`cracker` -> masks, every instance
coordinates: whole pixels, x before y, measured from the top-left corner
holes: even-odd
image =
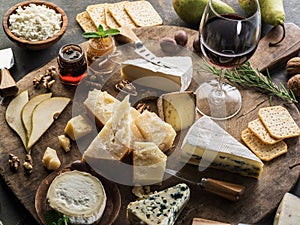
[[[101,24],[105,30],[107,27],[105,19],[105,9],[106,3],[101,3],[103,4],[96,4],[87,6],[86,10],[88,13],[95,26],[98,28],[98,26]]]
[[[274,144],[282,140],[283,139],[276,139],[271,136],[270,136],[269,132],[268,132],[263,124],[259,118],[248,123],[248,129],[255,135],[265,144]]]
[[[247,130],[242,131],[241,137],[244,142],[249,148],[255,154],[262,160],[265,161],[269,161],[287,152],[287,146],[285,142],[283,141],[278,142],[272,145],[268,145],[261,142],[259,138],[257,138],[249,129],[245,129]]]
[[[105,7],[105,15],[106,25],[110,28],[118,28],[120,27],[118,23],[116,21],[112,16],[109,10],[109,5],[108,3]]]
[[[136,26],[135,24],[130,17],[127,12],[126,12],[124,7],[127,2],[128,1],[123,1],[121,2],[120,2],[112,4],[109,5],[108,9],[112,16],[119,25],[120,26],[127,26],[131,28],[135,28]]]
[[[147,1],[141,0],[142,1],[127,2],[125,5],[125,9],[128,14],[137,26],[153,26],[160,25],[164,22],[160,16],[151,4],[151,3]]]
[[[258,113],[258,116],[264,125],[271,136],[277,139],[282,139],[295,137],[300,135],[300,129],[290,114],[287,109],[281,106],[272,106],[274,107],[269,107],[261,108]]]
[[[89,15],[85,10],[84,12],[82,12],[76,15],[76,20],[77,22],[83,30],[85,32],[93,31],[97,31],[97,28],[93,23]]]

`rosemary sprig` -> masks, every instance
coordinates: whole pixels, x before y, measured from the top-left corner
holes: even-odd
[[[270,94],[270,100],[273,96],[277,96],[284,100],[289,101],[296,103],[298,102],[295,96],[292,91],[287,89],[282,83],[278,84],[275,83],[274,84],[268,70],[266,76],[259,75],[260,73],[259,71],[252,68],[249,62],[248,62],[232,70],[226,68],[224,72],[224,77],[231,82],[233,82],[247,88],[254,88],[261,92]],[[205,65],[207,71],[216,75],[220,77],[222,74],[222,70],[206,62]]]

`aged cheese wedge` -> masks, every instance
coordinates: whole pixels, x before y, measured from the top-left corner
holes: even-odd
[[[299,224],[300,220],[300,198],[290,193],[286,193],[283,198],[277,210],[274,220],[273,225],[295,225]]]
[[[129,95],[123,101],[114,108],[114,112],[111,118],[105,125],[83,154],[83,158],[103,158],[104,154],[100,152],[107,152],[107,155],[111,155],[111,158],[118,160],[122,159],[129,153],[131,140],[130,124],[131,122],[130,112]]]
[[[185,92],[173,92],[164,94],[160,96],[157,102],[158,111],[159,115],[164,121],[168,123],[173,127],[175,131],[179,131],[187,128],[193,124],[195,120],[196,112],[196,98],[194,93],[190,91]]]
[[[130,80],[137,84],[148,87],[170,92],[175,91],[183,91],[187,89],[191,82],[193,68],[192,61],[191,57],[179,57],[165,57],[159,58],[162,62],[166,62],[175,66],[174,68],[168,68],[156,65],[141,58],[137,59],[124,61],[121,66],[121,73],[124,79]]]
[[[159,117],[155,113],[145,110],[144,112],[137,117],[134,121],[134,122],[141,133],[144,137],[146,141],[153,142],[164,152],[165,152],[171,148],[175,139],[176,135],[176,131],[173,129],[171,125],[165,122]]]
[[[193,164],[198,165],[200,168],[205,169],[209,167],[225,170],[245,176],[258,178],[263,169],[263,162],[245,146],[239,142],[221,127],[208,117],[203,116],[199,119],[189,130],[183,141],[181,149],[181,156],[183,161]]]
[[[167,156],[159,149],[155,143],[151,142],[135,142],[133,146],[133,183],[136,185],[141,185],[141,186],[154,184],[158,184],[162,182],[165,171],[166,166]]]
[[[49,170],[55,170],[59,168],[61,164],[61,163],[58,157],[56,150],[49,147],[48,146],[44,153],[42,160],[43,165]]]
[[[31,134],[28,141],[27,148],[27,149],[31,149],[31,148],[40,138],[48,129],[59,116],[69,103],[71,99],[64,97],[54,97],[47,99],[38,104],[33,111],[32,118],[32,129]]]
[[[85,136],[91,132],[92,132],[92,127],[90,123],[81,115],[79,115],[72,118],[68,121],[66,126],[64,130],[67,135],[73,140],[76,140],[80,138]]]
[[[19,136],[25,148],[26,148],[27,144],[27,138],[26,131],[23,125],[21,117],[23,107],[28,101],[29,100],[28,96],[28,92],[27,90],[22,92],[11,101],[8,106],[6,110],[5,117],[8,124]]]
[[[85,109],[92,120],[95,120],[96,124],[101,127],[105,125],[108,120],[112,117],[115,107],[118,107],[114,104],[120,104],[120,101],[115,98],[111,95],[105,91],[94,89],[95,90],[89,92],[88,97],[84,102]],[[142,135],[134,123],[130,123],[131,131],[131,142],[137,141],[141,141],[144,139]],[[130,114],[133,121],[137,116],[141,115],[140,114],[135,108],[131,107],[130,107]]]
[[[150,195],[144,199],[129,203],[127,207],[127,217],[131,224],[134,225],[146,224],[149,225],[173,225],[184,207],[187,203],[190,197],[190,190],[188,186],[184,183],[180,183],[180,184]]]
[[[52,182],[49,187],[46,198],[48,203],[51,208],[63,214],[68,216],[72,224],[92,224],[100,220],[106,206],[107,197],[103,186],[99,179],[93,176],[88,173],[74,170],[74,171],[65,172],[57,176]]]

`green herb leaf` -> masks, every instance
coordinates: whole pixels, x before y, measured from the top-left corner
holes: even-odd
[[[47,211],[44,217],[46,225],[69,225],[70,223],[69,219],[66,215],[62,215],[62,214],[54,210],[51,210]]]
[[[117,29],[115,29],[109,28],[111,29],[104,30],[103,26],[100,24],[98,27],[98,28],[97,32],[84,32],[82,35],[83,37],[88,39],[93,38],[104,38],[109,36],[113,36],[118,34],[121,32]]]
[[[291,101],[297,103],[295,96],[291,90],[286,89],[282,83],[278,85],[274,83],[268,70],[266,76],[263,76],[258,70],[254,70],[251,66],[249,62],[248,62],[232,70],[228,69],[225,70],[224,77],[231,82],[238,84],[244,87],[253,88],[261,92],[270,94],[270,100],[271,102],[272,96],[276,96],[282,99],[287,101]],[[222,74],[221,70],[213,66],[204,60],[205,62],[205,70],[216,75],[220,77]]]

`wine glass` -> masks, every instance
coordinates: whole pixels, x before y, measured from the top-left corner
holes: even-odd
[[[221,6],[220,0],[209,0],[202,17],[199,29],[200,45],[203,54],[209,62],[221,68],[221,73],[218,79],[206,82],[200,85],[196,91],[197,101],[197,108],[200,113],[216,120],[223,120],[228,119],[236,115],[242,107],[242,98],[239,90],[235,87],[227,83],[223,83],[222,80],[226,68],[228,69],[236,67],[244,63],[252,56],[255,51],[260,38],[261,28],[261,19],[260,8],[258,0],[249,0],[250,5],[244,10],[239,3],[240,0],[222,0],[228,6]]]

